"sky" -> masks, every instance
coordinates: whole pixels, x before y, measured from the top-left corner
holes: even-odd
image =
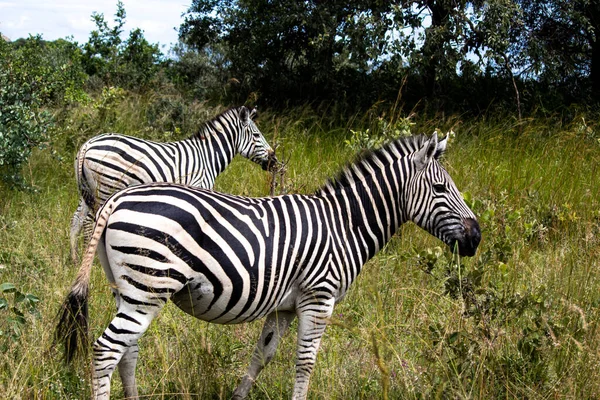
[[[90,32],[95,29],[95,24],[91,18],[92,12],[102,13],[111,28],[113,24],[117,1],[63,0],[0,0],[0,32],[11,40],[15,40],[22,37],[26,38],[31,34],[41,34],[44,40],[54,40],[72,36],[74,40],[81,44],[88,41]],[[146,40],[153,44],[160,43],[163,54],[167,52],[173,43],[177,42],[177,29],[183,21],[182,14],[191,6],[192,0],[122,0],[126,13],[123,39],[126,39],[130,31],[136,28],[143,29]]]

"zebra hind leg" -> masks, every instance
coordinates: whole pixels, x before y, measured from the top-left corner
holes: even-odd
[[[138,394],[135,373],[139,353],[139,349],[137,342],[125,350],[117,366],[122,383],[124,392],[125,399],[138,399]],[[117,317],[123,318],[137,325],[138,320],[130,318],[120,310],[122,306],[128,308],[126,301],[121,297],[117,288],[113,272],[110,267],[109,261],[107,257],[104,242],[99,242],[97,255],[104,270],[116,303],[116,307]],[[84,235],[86,242],[90,242],[87,234],[84,229]]]
[[[118,365],[118,369],[124,391],[125,399],[138,399],[138,394],[135,373],[136,366],[139,353],[139,348],[137,344],[135,344],[126,351]]]
[[[270,361],[274,355],[281,338],[285,333],[295,317],[295,313],[291,312],[274,312],[268,315],[258,342],[252,357],[250,365],[246,374],[234,392],[232,398],[236,400],[246,398],[254,382],[261,371]]]
[[[90,210],[83,198],[81,198],[78,206],[73,216],[71,221],[70,232],[70,243],[71,257],[74,265],[77,265],[79,262],[78,249],[78,242],[79,234],[81,230],[84,225],[85,221],[90,215]]]
[[[137,361],[138,350],[137,343],[139,339],[148,328],[151,323],[165,303],[159,302],[153,307],[146,303],[142,309],[121,299],[117,314],[103,333],[93,344],[93,365],[92,384],[93,398],[97,400],[108,400],[110,396],[110,387],[112,374],[118,365],[125,392],[126,398],[137,398],[137,389],[135,379],[135,368]]]

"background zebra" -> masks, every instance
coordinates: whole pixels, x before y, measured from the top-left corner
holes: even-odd
[[[72,259],[77,264],[77,239],[84,224],[91,230],[95,212],[112,194],[126,187],[151,182],[174,182],[209,189],[213,188],[215,179],[227,166],[238,153],[261,165],[264,170],[271,170],[278,164],[274,152],[252,120],[257,109],[250,111],[244,106],[228,110],[204,124],[194,136],[177,142],[159,143],[117,134],[105,134],[94,137],[81,146],[75,161],[75,172],[80,198],[78,207],[72,219],[70,233]]]
[[[96,399],[109,399],[111,375],[118,364],[126,398],[136,398],[135,366],[138,354],[137,342],[169,298],[185,312],[207,321],[226,324],[247,322],[266,316],[266,321],[248,370],[234,393],[234,398],[245,398],[260,372],[273,356],[279,341],[295,317],[299,319],[294,399],[306,399],[309,381],[321,339],[336,302],[343,298],[364,263],[378,252],[404,222],[411,220],[465,256],[473,256],[481,239],[478,223],[438,158],[445,149],[446,139],[439,142],[435,133],[430,140],[422,136],[400,139],[350,165],[313,195],[290,195],[268,198],[247,198],[170,184],[152,184],[128,188],[113,196],[99,212],[94,232],[76,280],[61,310],[55,340],[64,342],[67,361],[73,357],[82,338],[87,338],[87,302],[90,274],[96,248],[116,299],[118,312],[100,338],[95,340],[92,389]]]

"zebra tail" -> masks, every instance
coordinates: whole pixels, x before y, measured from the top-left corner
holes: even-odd
[[[61,343],[64,345],[64,359],[67,364],[71,362],[82,350],[85,354],[88,346],[87,340],[88,334],[88,292],[87,287],[76,290],[77,281],[62,305],[58,315],[58,322],[54,334],[54,345]]]
[[[80,352],[86,353],[89,346],[88,339],[88,307],[89,283],[94,259],[97,248],[105,229],[108,218],[111,213],[114,204],[110,199],[98,214],[98,218],[95,225],[94,230],[76,278],[69,293],[63,303],[57,316],[58,322],[54,334],[54,345],[61,343],[64,345],[64,358],[66,363],[70,363]]]

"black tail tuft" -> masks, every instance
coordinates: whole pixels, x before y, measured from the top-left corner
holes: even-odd
[[[87,292],[82,293],[78,291],[72,290],[67,297],[62,305],[57,317],[58,321],[54,334],[54,345],[64,343],[64,359],[66,363],[70,363],[77,355],[80,352],[87,353],[88,344],[88,307]]]

